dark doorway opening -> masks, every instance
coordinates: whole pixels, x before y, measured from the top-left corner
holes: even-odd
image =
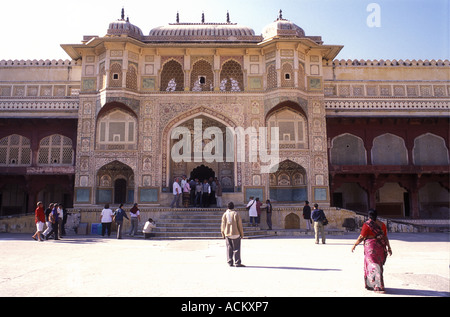
[[[343,208],[343,194],[339,192],[332,194],[332,206],[340,208]]]
[[[215,171],[210,168],[202,164],[191,171],[190,176],[190,178],[196,179],[197,177],[199,180],[199,181],[203,182],[204,179],[208,180],[208,182],[211,177],[214,179],[215,175]]]
[[[125,179],[117,179],[114,184],[114,203],[116,204],[125,203],[126,201],[127,183]]]
[[[410,197],[409,192],[404,192],[403,196],[404,202],[404,216],[406,217],[410,217]]]

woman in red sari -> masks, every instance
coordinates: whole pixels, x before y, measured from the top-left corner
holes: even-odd
[[[360,242],[364,241],[364,276],[366,289],[378,292],[384,292],[383,267],[387,258],[387,254],[392,255],[392,252],[387,235],[387,229],[385,224],[377,219],[377,214],[375,210],[371,209],[368,213],[369,220],[363,225],[360,235],[352,248],[352,253]]]

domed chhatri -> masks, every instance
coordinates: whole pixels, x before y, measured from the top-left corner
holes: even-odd
[[[205,17],[203,12],[202,15],[201,23],[183,23],[179,22],[179,14],[177,13],[176,23],[170,23],[167,25],[157,27],[152,29],[146,39],[152,42],[226,42],[232,41],[235,42],[259,42],[262,40],[262,36],[257,36],[252,28],[234,23],[230,22],[229,14],[227,13],[227,23],[211,23],[205,22]]]
[[[122,18],[109,24],[109,26],[107,32],[107,36],[119,36],[126,35],[137,39],[141,39],[143,35],[143,33],[140,28],[134,25],[129,22],[129,18],[125,19],[124,9],[122,7],[121,17]]]
[[[302,28],[297,25],[289,20],[283,18],[282,14],[282,10],[280,10],[279,15],[275,21],[265,27],[262,32],[262,38],[264,42],[273,39],[281,38],[286,39],[295,38],[306,39],[314,42],[317,44],[322,45],[323,43],[321,36],[307,36]]]
[[[278,18],[273,22],[265,27],[262,33],[262,37],[266,40],[276,37],[294,37],[303,38],[305,37],[305,33],[303,29],[292,22],[282,17],[282,10],[280,10]]]

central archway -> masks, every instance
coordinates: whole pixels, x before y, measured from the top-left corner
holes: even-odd
[[[239,163],[227,161],[227,152],[230,147],[228,143],[226,130],[228,126],[234,129],[235,123],[226,117],[207,108],[199,107],[172,120],[166,127],[163,134],[163,140],[167,140],[166,146],[163,143],[163,169],[162,186],[171,190],[172,180],[177,177],[185,176],[189,177],[192,171],[202,165],[212,170],[221,183],[223,192],[234,192],[235,186],[239,186],[240,182]],[[188,134],[191,144],[190,150],[190,161],[188,155],[182,160],[173,160],[172,155],[173,147],[183,140],[184,136],[181,136],[177,139],[172,139],[172,132],[179,127]],[[215,137],[211,136],[207,133],[208,129],[213,129],[215,132],[220,130],[222,139],[218,146],[222,154],[217,154],[217,148],[210,143]],[[197,148],[199,143],[194,144],[194,140],[198,135],[200,129],[201,149],[202,155],[200,160],[193,155],[198,152]],[[204,153],[210,153],[214,155],[214,160],[205,160]],[[201,123],[201,128],[196,130],[195,129],[196,120]],[[177,153],[183,154],[184,149]],[[216,159],[223,155],[221,160]]]
[[[215,172],[212,168],[208,167],[203,164],[193,169],[190,173],[189,178],[192,179],[197,179],[201,182],[206,179],[207,180],[208,180],[215,177]]]

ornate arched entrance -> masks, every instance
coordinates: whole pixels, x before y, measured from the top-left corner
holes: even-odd
[[[105,165],[98,170],[97,175],[97,191],[96,200],[97,204],[114,203],[114,204],[127,203],[132,203],[134,200],[134,173],[131,167],[116,160]]]
[[[269,174],[269,180],[270,184],[269,189],[270,195],[270,199],[277,202],[301,202],[307,200],[307,179],[306,170],[298,164],[289,160],[285,160],[272,169],[273,172]]]
[[[217,177],[221,183],[224,192],[233,192],[236,185],[240,181],[235,178],[239,173],[239,164],[235,162],[234,157],[231,161],[227,155],[235,150],[229,147],[234,145],[227,138],[227,127],[234,128],[235,124],[233,122],[222,115],[205,108],[199,108],[187,114],[179,117],[171,121],[164,131],[163,140],[167,140],[166,146],[163,144],[163,171],[162,186],[170,189],[173,178],[185,176],[190,177],[197,173],[201,177]]]
[[[213,169],[204,165],[205,164],[202,164],[192,170],[188,176],[191,179],[197,179],[201,182],[206,179],[207,180],[208,180],[215,177],[215,173]]]

